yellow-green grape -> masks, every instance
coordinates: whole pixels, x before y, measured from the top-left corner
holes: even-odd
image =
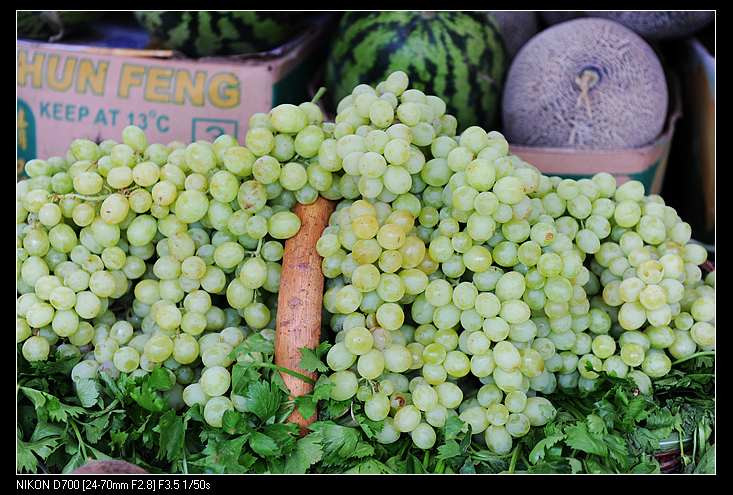
[[[637,344],[631,343],[626,344],[622,344],[620,348],[620,354],[621,358],[625,364],[631,367],[635,367],[640,365],[643,361],[645,356],[645,351],[643,347]]]
[[[653,349],[647,353],[647,354],[641,366],[643,372],[652,378],[658,378],[667,374],[671,369],[671,361],[665,352]]]
[[[50,346],[48,341],[44,338],[40,336],[31,336],[24,341],[22,348],[23,357],[29,362],[42,361],[46,360],[50,351]]]

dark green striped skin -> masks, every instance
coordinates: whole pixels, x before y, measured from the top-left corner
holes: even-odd
[[[192,57],[257,53],[275,48],[294,37],[305,29],[308,18],[307,14],[298,12],[212,11],[149,11],[136,13],[137,19],[151,34],[163,41],[166,46]]]
[[[69,34],[88,23],[96,20],[103,16],[105,12],[90,12],[68,11],[51,12],[31,11],[19,11],[17,14],[17,32],[19,38],[24,38],[46,40],[60,33],[62,26],[65,34]],[[60,25],[52,21],[53,18],[57,19]]]
[[[333,107],[359,83],[375,85],[386,78],[394,70],[403,70],[409,75],[411,87],[440,97],[447,103],[447,112],[456,116],[461,130],[473,124],[493,128],[499,112],[501,88],[507,64],[503,42],[496,25],[490,22],[484,14],[465,12],[382,12],[360,13],[352,12],[344,15],[335,36],[326,65],[326,83]]]

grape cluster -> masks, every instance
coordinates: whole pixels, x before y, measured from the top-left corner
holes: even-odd
[[[341,176],[339,182],[342,198],[317,244],[327,282],[324,303],[336,341],[327,356],[335,400],[360,400],[369,419],[386,421],[378,440],[389,444],[408,432],[418,448],[431,448],[448,415],[458,415],[498,455],[511,451],[513,439],[525,435],[531,426],[545,424],[556,412],[545,397],[559,389],[593,390],[600,382],[600,373],[632,378],[646,391],[651,380],[669,373],[673,359],[687,359],[699,349],[714,350],[714,289],[702,283],[699,266],[707,259],[705,249],[690,242],[690,227],[658,196],[645,196],[642,184],[634,180],[619,186],[607,172],[580,181],[545,176],[510,152],[503,135],[472,126],[456,137],[455,119],[446,114],[442,100],[410,88],[405,73],[395,72],[375,88],[361,84],[339,103],[333,137],[323,142],[317,159]]]
[[[406,432],[418,448],[430,449],[449,417],[458,416],[495,454],[508,454],[515,440],[555,417],[551,394],[572,389],[594,391],[605,375],[632,378],[644,393],[676,363],[715,349],[715,272],[702,276],[707,250],[690,240],[691,228],[657,195],[646,196],[642,183],[633,180],[620,185],[607,172],[580,181],[546,176],[510,152],[503,135],[474,126],[457,135],[458,124],[441,99],[410,88],[407,75],[397,71],[375,87],[361,84],[339,103],[335,122],[325,122],[316,102],[281,106],[251,117],[243,146],[226,134],[211,142],[149,144],[140,128],[126,127],[121,142],[75,139],[65,156],[30,161],[16,188],[16,341],[26,361],[43,361],[53,354],[81,359],[70,374],[73,381],[96,378],[98,373],[143,375],[163,366],[178,384],[165,394],[172,408],[201,405],[207,423],[218,428],[225,410],[245,410],[244,399],[231,391],[231,365],[265,358],[240,346],[253,332],[273,341],[284,240],[298,233],[301,221],[291,210],[296,203],[310,204],[320,196],[339,202],[316,246],[326,281],[323,303],[327,323],[336,335],[326,356],[333,400],[359,400],[368,419],[384,422],[376,440],[390,444]]]
[[[177,385],[166,394],[172,406],[200,404],[208,423],[219,427],[224,410],[242,407],[242,398],[230,393],[230,368],[235,361],[262,359],[258,353],[232,351],[253,331],[272,341],[284,240],[296,235],[301,221],[291,210],[296,201],[309,202],[313,194],[303,193],[308,183],[295,180],[300,172],[298,160],[306,160],[320,144],[306,124],[323,120],[319,108],[310,102],[297,107],[283,104],[268,115],[256,115],[246,139],[248,146],[240,146],[232,136],[223,135],[212,142],[149,144],[140,128],[126,127],[120,143],[108,140],[99,144],[83,139],[74,140],[65,156],[27,162],[25,169],[30,178],[17,183],[16,227],[16,255],[17,305],[16,338],[27,361],[46,360],[51,353],[81,358],[70,374],[74,381],[96,377],[98,373],[143,375],[162,365],[175,375]],[[289,153],[263,145],[270,130],[276,130],[275,143],[289,143]]]

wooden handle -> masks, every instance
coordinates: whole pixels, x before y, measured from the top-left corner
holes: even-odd
[[[296,204],[294,211],[301,221],[301,228],[295,236],[286,241],[284,250],[277,313],[275,345],[275,364],[293,370],[316,379],[316,374],[300,368],[300,349],[304,347],[313,349],[319,344],[320,336],[324,279],[321,269],[321,259],[316,250],[316,244],[327,224],[335,205],[332,201],[320,197],[315,203],[308,205]],[[294,397],[304,395],[312,391],[312,385],[289,374],[281,373],[282,378]],[[316,413],[309,419],[304,418],[296,409],[287,420],[300,426],[301,434],[305,434],[308,425],[315,421]]]

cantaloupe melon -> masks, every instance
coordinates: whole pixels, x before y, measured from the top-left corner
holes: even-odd
[[[537,14],[532,11],[489,11],[489,15],[496,21],[505,44],[506,52],[509,59],[513,58],[522,46],[538,32],[538,23]]]
[[[597,11],[585,13],[590,16],[606,18],[620,23],[642,36],[654,40],[661,40],[683,38],[691,35],[705,26],[712,21],[715,15],[714,11]]]
[[[520,51],[510,67],[503,96],[503,114],[504,132],[510,143],[534,146],[561,147],[580,149],[628,149],[648,144],[661,133],[667,112],[668,94],[664,71],[652,48],[634,32],[615,22],[597,18],[584,18],[570,21],[548,28],[530,40]]]

